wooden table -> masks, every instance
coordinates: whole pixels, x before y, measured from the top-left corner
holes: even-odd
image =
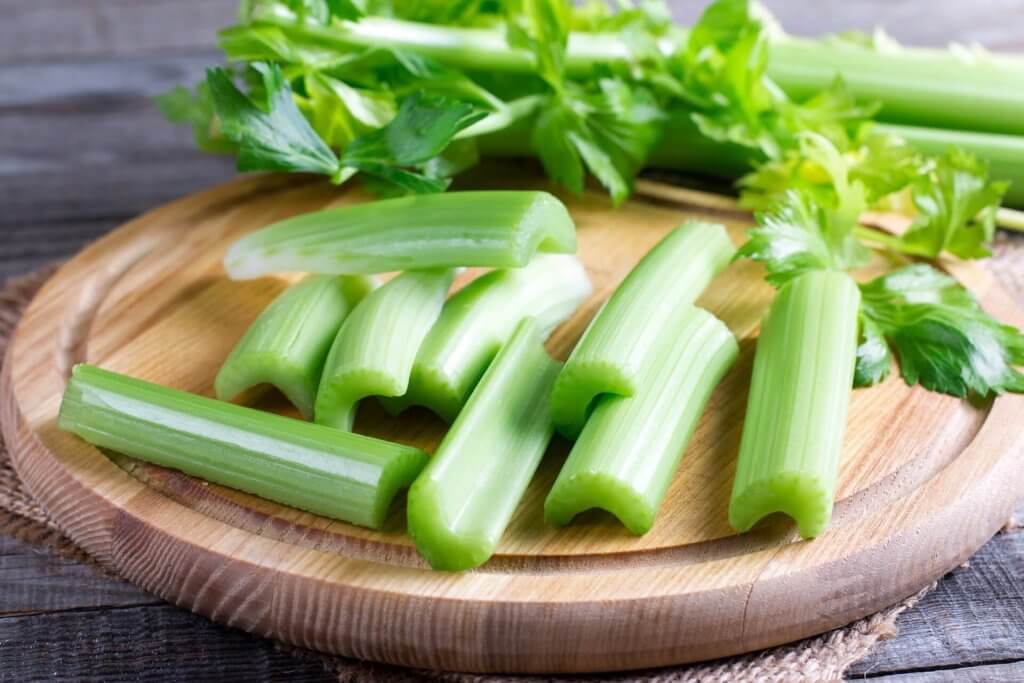
[[[0,245],[0,279],[72,254],[82,245],[145,209],[232,176],[232,161],[195,153],[188,132],[165,124],[149,98],[179,82],[193,83],[218,55],[212,44],[214,28],[231,22],[235,0],[95,0],[86,3],[61,0],[0,0]],[[82,565],[0,535],[0,681],[89,678],[105,680],[333,680],[318,664],[277,651],[272,643],[220,626],[167,604],[124,582],[108,579]],[[898,621],[900,633],[851,669],[850,678],[909,681],[1024,680],[1024,532],[999,535]],[[1024,4],[1016,0],[974,0],[969,8],[956,0],[820,1],[813,6],[794,0],[768,0],[786,27],[800,34],[886,24],[895,36],[908,42],[939,44],[952,39],[1003,48],[1024,47]],[[692,19],[701,2],[673,2],[681,19]]]

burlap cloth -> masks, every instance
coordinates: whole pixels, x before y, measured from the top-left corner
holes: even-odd
[[[500,677],[418,671],[298,650],[279,644],[280,648],[297,657],[317,659],[342,682],[423,680],[447,683],[478,683],[504,681],[520,683],[614,682],[637,681],[660,683],[763,681],[823,681],[840,679],[847,668],[867,655],[878,641],[896,635],[895,619],[933,588],[933,584],[905,601],[846,627],[793,644],[764,651],[708,663],[641,672],[573,677]],[[77,559],[103,572],[86,554],[63,535],[57,525],[25,490],[11,466],[4,445],[0,439],[0,532]],[[0,359],[23,308],[55,269],[48,267],[26,276],[8,281],[0,293]],[[1024,305],[1024,237],[1001,235],[997,240],[995,257],[986,264]],[[1011,519],[1006,530],[1020,526]]]

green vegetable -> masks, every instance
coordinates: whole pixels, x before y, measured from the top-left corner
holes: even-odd
[[[300,271],[324,273],[378,273],[399,270],[477,266],[510,268],[524,266],[537,250],[570,254],[576,247],[575,226],[564,205],[549,193],[529,191],[484,191],[412,196],[318,211],[290,218],[250,234],[231,245],[225,257],[225,268],[234,279],[253,278],[276,272]]]
[[[859,289],[847,274],[817,270],[798,275],[782,287],[763,321],[758,341],[729,514],[730,524],[738,531],[747,531],[759,520],[772,512],[784,512],[796,521],[803,538],[812,538],[824,532],[830,520],[856,355]]]
[[[400,396],[406,392],[414,361],[423,340],[439,316],[455,271],[448,269],[410,271],[398,276],[370,294],[358,305],[341,327],[327,357],[316,398],[315,422],[346,430],[351,430],[358,401],[367,396]]]
[[[539,464],[553,433],[547,400],[560,366],[545,353],[540,325],[528,319],[523,321],[500,351],[426,467],[410,489],[408,497],[408,528],[417,548],[434,569],[457,571],[479,566],[490,558]]]
[[[395,414],[414,404],[427,407],[449,422],[454,419],[503,343],[509,338],[520,320],[529,317],[534,319],[545,337],[559,324],[571,315],[591,292],[591,284],[581,263],[571,255],[538,255],[524,268],[493,271],[480,277],[458,292],[445,304],[440,317],[423,342],[415,361],[407,393],[403,397],[381,400],[386,409]]]
[[[735,249],[723,226],[717,224],[689,223],[669,233],[642,259],[611,296],[591,323],[569,358],[556,383],[552,398],[552,414],[557,430],[568,439],[576,438],[582,429],[595,398],[602,394],[633,395],[641,385],[640,377],[649,355],[674,334],[667,326],[673,324],[675,311],[692,303],[732,258]]]
[[[714,388],[737,357],[738,347],[735,339],[723,323],[705,311],[688,304],[679,304],[672,313],[670,322],[663,326],[661,342],[648,353],[640,367],[636,391],[630,396],[607,395],[600,397],[545,502],[545,519],[556,525],[566,525],[578,512],[597,507],[611,512],[634,534],[645,534],[650,528],[696,424]]]
[[[310,276],[286,289],[252,324],[234,348],[217,375],[214,386],[219,399],[228,400],[257,385],[268,384],[275,386],[294,404],[305,418],[312,419],[315,397],[326,357],[340,326],[353,307],[373,288],[374,282],[365,277],[342,277]]]
[[[58,423],[59,428],[76,434],[93,444],[314,513],[374,528],[382,525],[396,491],[410,484],[425,465],[428,457],[419,449],[348,433],[183,392],[86,365],[78,365],[66,387]]]

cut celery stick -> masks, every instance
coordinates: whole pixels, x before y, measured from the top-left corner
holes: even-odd
[[[541,331],[535,320],[524,319],[496,357],[420,477],[413,483],[408,496],[408,528],[417,548],[434,569],[457,571],[479,566],[490,558],[537,468],[553,433],[548,400],[559,366],[544,350]]]
[[[822,534],[830,520],[855,362],[860,291],[848,274],[817,270],[794,279],[780,290],[763,322],[757,345],[746,415],[729,512],[730,524],[739,531],[745,531],[771,512],[784,512],[795,520],[804,539]]]
[[[666,342],[667,334],[666,325],[671,324],[674,311],[693,303],[715,276],[730,262],[736,250],[722,225],[708,223],[689,223],[669,233],[634,268],[600,310],[573,351],[556,383],[552,398],[552,415],[557,430],[566,438],[575,439],[580,433],[595,398],[604,393],[631,395],[637,390],[642,365],[655,347]]]
[[[365,277],[341,277],[309,276],[285,290],[253,323],[235,347],[219,371],[215,381],[215,391],[218,398],[228,400],[257,385],[268,384],[275,386],[294,404],[305,418],[312,419],[315,398],[325,360],[340,326],[353,307],[373,288],[375,282]]]
[[[738,356],[737,342],[724,324],[708,312],[691,305],[679,306],[663,330],[665,335],[640,367],[636,392],[631,396],[606,395],[599,398],[545,502],[545,517],[552,525],[565,525],[578,513],[591,508],[601,508],[614,514],[630,532],[639,535],[649,530],[696,424],[713,390]]]
[[[225,267],[232,279],[249,279],[276,272],[307,272],[331,274],[370,273],[458,266],[523,267],[537,250],[572,254],[576,248],[575,226],[564,205],[550,193],[532,191],[480,191],[410,196],[313,212],[288,219],[245,236],[230,247],[225,258]]]
[[[375,528],[381,526],[396,491],[411,484],[426,463],[427,455],[419,449],[337,430],[164,387],[87,365],[78,365],[66,387],[58,424],[60,429],[75,433],[93,444],[314,513]]]
[[[440,317],[425,339],[416,358],[406,395],[380,401],[394,415],[413,404],[426,406],[449,423],[454,419],[498,350],[511,335],[519,321],[527,317],[534,318],[545,337],[560,323],[570,316],[591,291],[591,285],[582,264],[573,255],[537,255],[525,268],[494,271],[479,278],[454,295],[445,305]]]
[[[440,314],[454,275],[453,269],[410,271],[398,276],[367,296],[343,323],[327,358],[316,399],[315,422],[345,430],[351,430],[358,401],[367,396],[400,396],[406,392],[413,364],[421,344]]]

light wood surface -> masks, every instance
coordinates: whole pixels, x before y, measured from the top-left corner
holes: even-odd
[[[815,542],[798,542],[789,524],[776,519],[750,534],[734,536],[725,518],[757,322],[771,295],[753,264],[733,265],[700,301],[742,337],[742,358],[714,395],[686,454],[654,529],[645,537],[633,538],[607,517],[592,513],[560,532],[543,525],[540,506],[567,446],[554,445],[492,561],[478,571],[457,575],[429,572],[405,538],[402,509],[396,506],[383,532],[373,532],[312,516],[115,455],[113,460],[53,425],[64,380],[71,364],[83,360],[180,388],[209,394],[215,370],[245,327],[281,287],[281,281],[229,282],[218,265],[226,244],[241,234],[286,215],[363,197],[312,181],[264,177],[236,181],[157,209],[109,235],[72,261],[46,286],[23,319],[4,370],[4,431],[22,478],[78,543],[142,587],[212,619],[299,645],[398,664],[472,671],[593,671],[654,666],[732,654],[792,640],[854,620],[914,592],[965,559],[1006,521],[1021,490],[1024,398],[1013,395],[981,407],[905,387],[898,379],[853,395],[833,528]],[[579,227],[580,251],[595,284],[595,296],[553,336],[548,348],[563,358],[603,299],[649,247],[684,218],[709,216],[665,201],[637,200],[614,212],[597,193],[569,203]],[[358,430],[434,448],[444,426],[421,413],[393,421],[371,405],[359,416]],[[987,273],[958,264],[950,269],[972,286],[992,313],[1020,325],[1022,316]],[[498,177],[504,186],[532,184],[518,167],[505,167],[477,180],[481,186]],[[718,213],[736,240],[742,235],[743,216]]]

